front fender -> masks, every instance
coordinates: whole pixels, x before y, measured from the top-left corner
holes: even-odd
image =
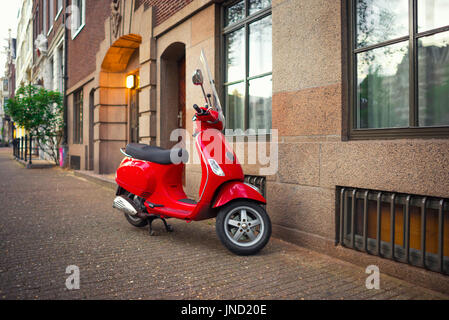
[[[233,181],[225,183],[221,186],[219,191],[217,195],[214,200],[212,208],[216,208],[222,206],[233,200],[238,199],[249,199],[263,204],[267,204],[265,198],[257,191],[252,187],[245,183],[238,181]]]

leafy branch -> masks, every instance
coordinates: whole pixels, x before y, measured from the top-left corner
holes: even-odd
[[[64,127],[64,123],[62,114],[63,106],[63,100],[62,96],[59,92],[51,91],[34,86],[30,85],[20,87],[17,91],[15,97],[8,100],[5,106],[5,113],[9,115],[18,126],[22,127],[29,133],[36,138],[39,148],[58,164],[59,162],[57,148],[62,139],[62,131]]]

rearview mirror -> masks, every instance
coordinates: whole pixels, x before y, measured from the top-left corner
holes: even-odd
[[[202,73],[200,69],[196,69],[192,77],[192,81],[194,85],[202,85],[203,83],[203,77]]]

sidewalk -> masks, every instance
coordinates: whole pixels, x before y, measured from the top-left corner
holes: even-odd
[[[33,158],[30,165],[29,161],[22,160],[18,159],[16,161],[24,167],[28,169],[38,169],[51,168],[56,166],[56,164],[55,163],[50,161],[37,158],[35,159]]]
[[[117,185],[115,181],[115,174],[110,174],[106,175],[96,174],[91,171],[83,170],[75,170],[74,173],[75,176],[86,179],[93,182],[101,185],[108,188],[115,190],[117,189]]]
[[[176,230],[172,233],[165,233],[161,223],[154,223],[158,236],[150,237],[147,229],[139,229],[131,226],[119,212],[112,208],[114,191],[58,168],[27,170],[11,159],[11,154],[0,148],[0,251],[0,299],[7,299],[362,299],[449,299],[449,297],[382,274],[379,290],[367,290],[365,284],[367,276],[363,268],[301,248],[273,238],[264,250],[258,255],[247,257],[235,256],[222,246],[215,233],[214,220],[188,223],[181,221],[169,220]],[[68,276],[65,272],[68,265],[77,265],[80,271],[80,290],[66,290],[65,281]]]
[[[26,161],[25,158],[23,159],[16,159],[13,154],[13,148],[9,147],[4,147],[6,148],[0,148],[0,153],[5,154],[9,154],[11,158],[11,159],[15,159],[19,164],[28,169],[37,169],[52,168],[56,166],[55,162],[47,160],[41,159],[37,156],[33,154],[30,165],[29,157]]]

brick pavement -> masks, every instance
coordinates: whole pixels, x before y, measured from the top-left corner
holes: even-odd
[[[158,236],[150,237],[146,229],[139,229],[130,225],[120,213],[111,207],[114,191],[75,176],[71,172],[58,169],[37,169],[27,170],[11,159],[12,150],[3,148],[0,153],[0,299],[7,299],[448,299],[448,297],[385,275],[381,275],[381,290],[369,290],[365,288],[366,275],[363,268],[272,238],[266,248],[258,255],[247,257],[234,256],[222,246],[215,233],[214,220],[197,223],[169,220],[176,230],[172,233],[164,233],[161,222],[156,221],[155,226]],[[65,288],[65,270],[68,265],[77,265],[80,270],[80,289],[71,291]]]

